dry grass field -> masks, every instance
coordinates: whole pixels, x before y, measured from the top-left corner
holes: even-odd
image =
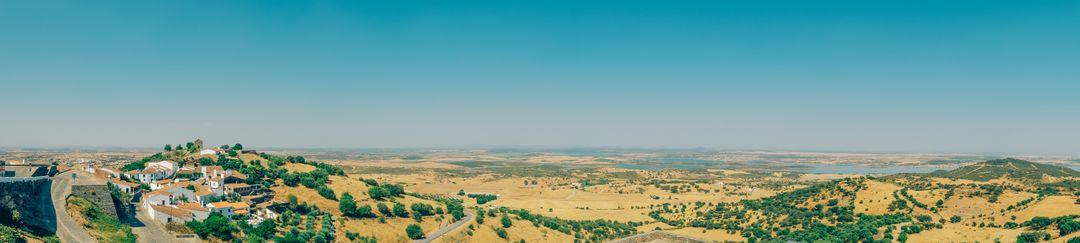
[[[994,242],[999,239],[1002,242],[1013,242],[1022,231],[1018,229],[1013,229],[983,228],[967,226],[955,224],[947,224],[941,229],[935,229],[929,230],[916,234],[912,234],[908,236],[909,238],[908,242],[915,243],[952,242]]]
[[[855,202],[855,212],[870,214],[883,214],[888,213],[887,206],[894,201],[893,192],[900,190],[901,187],[891,183],[880,182],[876,181],[866,181],[867,189],[858,191],[856,197],[860,199]]]
[[[505,229],[508,237],[505,240],[497,235],[494,228],[502,227],[500,223],[497,219],[488,219],[482,224],[478,224],[473,221],[469,224],[449,233],[433,242],[440,243],[473,242],[516,242],[520,240],[525,240],[525,242],[573,242],[573,236],[565,234],[561,232],[535,226],[531,222],[522,220],[512,219],[512,227]],[[469,234],[469,225],[473,226],[472,235]]]

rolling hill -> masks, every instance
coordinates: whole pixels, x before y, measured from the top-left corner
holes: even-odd
[[[1024,180],[1038,180],[1047,176],[1056,177],[1080,177],[1080,172],[1066,167],[1032,162],[1013,158],[991,160],[975,164],[961,167],[948,171],[937,171],[929,174],[933,176],[981,181],[986,181],[1006,176],[1010,178]]]

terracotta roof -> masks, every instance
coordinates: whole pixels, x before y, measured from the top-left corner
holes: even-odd
[[[230,183],[224,185],[225,187],[234,188],[241,188],[250,187],[250,185],[243,183]]]
[[[163,184],[167,184],[175,182],[171,179],[162,179],[164,180],[153,181],[152,183]]]
[[[235,210],[234,213],[239,214],[247,214],[248,212],[248,210],[244,209],[238,209],[240,210]]]
[[[247,208],[250,206],[246,203],[240,202],[231,203],[233,202],[214,202],[207,205],[210,207],[218,208],[222,208],[231,207],[235,209],[242,209]]]
[[[216,194],[215,192],[202,190],[195,192],[196,197],[197,196],[203,196]]]
[[[176,207],[182,209],[190,211],[195,211],[208,212],[211,210],[208,208],[204,207],[198,203],[190,202],[192,203],[187,203],[177,204]]]
[[[166,206],[159,205],[155,205],[151,204],[150,206],[156,211],[175,217],[192,218],[194,217],[190,212],[177,208]]]
[[[168,169],[161,166],[155,166],[157,165],[153,166],[147,167],[140,171],[143,173],[155,173]]]
[[[119,186],[125,186],[134,188],[139,186],[139,184],[123,181],[117,178],[112,178],[111,177],[110,182]]]
[[[158,195],[171,196],[172,194],[166,190],[162,189],[160,189],[158,190],[152,191],[148,193],[147,192],[147,196],[154,195]]]
[[[191,182],[179,182],[177,183],[169,184],[162,187],[157,190],[155,190],[155,192],[160,191],[165,191],[170,190],[176,188],[181,188],[187,190],[191,190],[186,188],[189,185],[195,186],[197,190],[199,185],[196,185]]]

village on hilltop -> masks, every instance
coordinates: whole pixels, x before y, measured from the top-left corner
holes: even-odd
[[[203,148],[201,139],[188,144],[187,150],[179,145],[174,149],[170,145],[165,153],[180,154],[185,151],[198,151],[174,161],[165,159],[148,161],[139,169],[142,160],[117,169],[88,163],[81,168],[106,182],[111,186],[124,193],[130,194],[132,202],[138,203],[147,212],[150,217],[164,224],[175,223],[181,224],[193,220],[204,220],[212,213],[218,213],[225,216],[240,215],[249,215],[247,222],[253,225],[268,219],[276,219],[278,215],[264,206],[273,196],[273,192],[260,183],[249,183],[248,176],[240,171],[211,164],[228,159],[239,159],[239,154],[259,156],[254,150],[242,150],[242,145]],[[164,157],[160,154],[151,157]]]

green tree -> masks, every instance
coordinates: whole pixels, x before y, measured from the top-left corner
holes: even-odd
[[[418,216],[427,216],[434,215],[434,210],[432,206],[428,204],[422,203],[414,203],[410,206],[414,214]]]
[[[1052,224],[1053,222],[1050,218],[1042,216],[1038,216],[1033,218],[1029,221],[1024,224],[1025,226],[1029,226],[1033,228],[1033,229],[1040,230]]]
[[[356,217],[356,209],[357,205],[352,196],[348,192],[344,192],[341,197],[339,201],[339,209],[343,215],[351,217]]]
[[[499,237],[504,239],[508,239],[508,235],[505,229],[501,228],[494,228],[494,230]]]
[[[243,150],[243,146],[239,143],[236,143],[232,148],[235,150]]]
[[[397,197],[401,197],[404,193],[404,186],[400,184],[387,184],[382,186],[385,187],[389,194],[389,196]]]
[[[328,187],[324,185],[321,185],[316,189],[319,194],[325,198],[332,200],[337,200],[334,191]]]
[[[164,146],[164,150],[167,151],[172,151],[172,148],[171,144],[167,144]]]
[[[422,239],[426,236],[422,229],[420,225],[416,224],[410,224],[406,229],[406,233],[410,239]]]
[[[405,205],[400,203],[394,203],[393,210],[394,215],[395,215],[402,218],[406,218],[410,215],[406,209]]]
[[[368,191],[369,196],[373,199],[377,200],[381,200],[389,196],[389,191],[382,187],[375,186],[377,187],[370,187]]]
[[[236,230],[236,227],[224,216],[218,213],[212,213],[203,222],[195,221],[189,221],[186,225],[202,238],[206,238],[208,236],[213,236],[219,239],[226,241],[233,239],[233,234]]]
[[[477,224],[483,224],[484,222],[485,215],[484,210],[482,207],[478,207],[477,210],[476,220]]]
[[[264,220],[256,225],[250,232],[250,234],[257,236],[262,239],[266,240],[272,238],[276,234],[276,230],[277,224],[272,220]]]
[[[380,202],[380,203],[377,204],[378,211],[383,215],[392,215],[392,212],[386,204]]]
[[[512,222],[510,218],[506,215],[504,214],[500,220],[503,227],[504,228],[508,228],[512,226]]]
[[[1039,231],[1037,232],[1028,232],[1020,234],[1017,238],[1017,242],[1019,243],[1038,242],[1044,239],[1045,238],[1049,237],[1049,234],[1044,232]]]
[[[288,194],[287,198],[288,204],[288,208],[293,209],[297,208],[298,204],[298,199],[295,195],[291,194]]]
[[[1080,222],[1074,221],[1070,219],[1063,219],[1058,221],[1059,235],[1063,235],[1062,236],[1070,234],[1073,232],[1080,231]]]
[[[361,205],[356,208],[356,216],[362,218],[375,218],[377,214],[374,214],[370,205]]]
[[[959,216],[957,215],[953,215],[955,216],[950,217],[950,222],[953,223],[957,223],[961,221],[963,219]]]

